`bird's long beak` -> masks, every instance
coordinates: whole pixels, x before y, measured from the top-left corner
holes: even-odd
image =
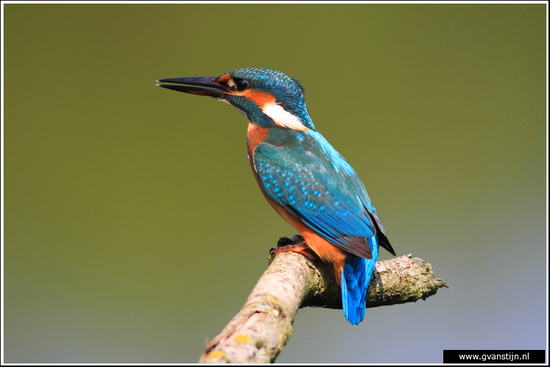
[[[218,77],[184,77],[182,78],[172,78],[157,80],[160,83],[173,83],[171,84],[157,84],[157,86],[164,88],[187,93],[199,95],[210,96],[216,98],[223,99],[225,94],[229,90],[227,86],[218,82]]]

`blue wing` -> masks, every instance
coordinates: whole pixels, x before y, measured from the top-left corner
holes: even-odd
[[[277,144],[266,141],[258,145],[254,152],[254,166],[260,183],[265,191],[273,200],[322,237],[345,251],[364,258],[372,258],[371,249],[366,239],[377,235],[377,227],[383,233],[384,229],[362,183],[353,169],[337,151],[316,131],[303,132],[287,132],[296,136],[294,144]]]

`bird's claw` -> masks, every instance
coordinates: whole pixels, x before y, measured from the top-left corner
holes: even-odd
[[[277,247],[270,249],[269,261],[271,261],[275,255],[279,253],[292,251],[293,252],[299,253],[305,256],[310,260],[314,260],[314,256],[311,251],[310,247],[305,243],[304,238],[300,235],[296,235],[292,238],[282,237],[278,240]]]

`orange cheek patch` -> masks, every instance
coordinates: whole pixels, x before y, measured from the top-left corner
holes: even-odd
[[[267,104],[274,103],[276,101],[275,97],[267,93],[251,90],[246,90],[241,93],[241,95],[251,100],[261,109]]]

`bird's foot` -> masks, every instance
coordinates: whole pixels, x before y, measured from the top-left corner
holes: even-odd
[[[277,247],[270,249],[270,260],[278,253],[286,252],[290,251],[302,254],[312,261],[314,260],[314,256],[311,251],[310,247],[304,242],[304,238],[300,235],[296,235],[292,238],[282,237],[278,240]]]
[[[301,235],[297,234],[293,238],[283,237],[280,238],[277,243],[277,247],[281,247],[289,245],[293,245],[301,243],[304,243],[304,239]],[[274,249],[273,247],[272,250]]]

